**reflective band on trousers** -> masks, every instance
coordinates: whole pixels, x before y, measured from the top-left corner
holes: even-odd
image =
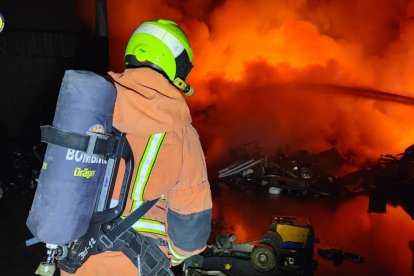
[[[131,212],[133,211],[142,205],[144,201],[144,195],[145,189],[149,179],[160,149],[166,134],[165,132],[156,134],[150,136],[138,166],[135,178],[131,197],[133,201],[132,205]],[[146,218],[142,218],[132,226],[136,231],[156,234],[165,235],[165,226],[162,222]]]

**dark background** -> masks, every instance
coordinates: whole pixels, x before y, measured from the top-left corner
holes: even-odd
[[[106,41],[87,28],[79,18],[79,11],[77,7],[77,1],[65,0],[60,1],[46,0],[29,1],[25,0],[1,0],[0,5],[0,11],[5,19],[5,26],[0,35],[0,76],[1,86],[0,115],[10,141],[18,143],[32,143],[37,139],[38,127],[41,122],[50,118],[57,98],[60,83],[65,69],[77,69],[90,70],[100,73],[107,72],[108,60],[105,45]],[[93,9],[90,15],[94,15]]]
[[[4,16],[5,26],[0,35],[0,141],[2,150],[0,184],[5,191],[4,197],[0,202],[0,275],[33,275],[38,264],[45,254],[44,245],[39,244],[26,248],[24,241],[32,237],[25,224],[34,193],[33,187],[26,180],[31,178],[33,173],[30,168],[36,166],[38,161],[33,154],[33,146],[40,144],[40,125],[51,123],[62,78],[65,70],[70,69],[90,70],[102,74],[108,70],[108,62],[105,14],[102,14],[103,24],[93,30],[88,29],[85,22],[82,23],[80,14],[91,14],[88,20],[95,21],[95,5],[90,5],[90,10],[79,10],[78,1],[68,0],[0,0],[0,13]],[[96,1],[100,5],[104,1]]]

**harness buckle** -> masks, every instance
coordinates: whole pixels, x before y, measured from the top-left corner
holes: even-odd
[[[113,246],[113,242],[110,238],[105,235],[101,235],[99,238],[100,242],[108,249],[112,248]]]
[[[101,140],[107,140],[111,138],[111,136],[106,134],[99,133],[93,132],[87,132],[87,134],[89,137],[89,141],[87,146],[86,153],[92,155],[100,155],[101,157],[105,157],[104,155],[98,154],[94,152],[98,139]]]

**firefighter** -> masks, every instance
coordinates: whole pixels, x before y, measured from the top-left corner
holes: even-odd
[[[193,94],[193,89],[184,82],[192,67],[193,53],[186,35],[174,21],[161,19],[156,21],[146,21],[137,28],[128,41],[124,59],[126,69],[121,73],[108,72],[117,90],[113,126],[125,133],[133,152],[136,167],[132,179],[129,198],[124,216],[139,207],[144,201],[159,198],[158,202],[138,221],[133,225],[133,229],[144,235],[152,238],[170,260],[172,266],[178,265],[187,258],[204,250],[210,233],[212,204],[210,188],[206,170],[205,159],[198,135],[191,123],[191,116],[185,100],[180,91],[188,95]],[[137,268],[122,252],[109,251],[104,253],[91,256],[83,266],[79,268],[75,275],[137,275]],[[118,174],[114,194],[119,196],[119,190],[123,175]],[[117,205],[117,198],[112,198],[112,205]],[[119,172],[125,171],[122,163]],[[63,275],[69,275],[62,271]]]

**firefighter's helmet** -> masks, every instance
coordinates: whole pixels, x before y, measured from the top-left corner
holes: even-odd
[[[142,23],[134,32],[128,42],[124,58],[124,63],[127,68],[144,67],[150,67],[158,71],[168,78],[173,84],[182,90],[187,94],[192,94],[191,87],[184,82],[190,71],[192,69],[193,53],[187,37],[183,30],[173,21],[164,19],[160,19],[156,21],[147,21]]]

